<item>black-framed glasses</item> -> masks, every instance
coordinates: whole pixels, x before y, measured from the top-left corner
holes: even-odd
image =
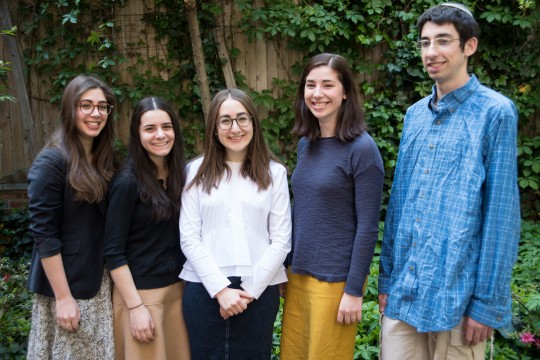
[[[235,120],[237,124],[240,128],[244,128],[247,127],[250,123],[252,119],[252,117],[247,114],[240,114],[235,118],[231,118],[227,116],[220,117],[217,121],[217,123],[220,129],[224,130],[228,130],[232,128],[233,123]]]
[[[442,48],[447,47],[454,41],[458,41],[461,39],[455,39],[443,37],[439,38],[435,38],[433,41],[429,40],[421,40],[416,42],[416,45],[417,49],[422,50],[427,50],[432,44],[437,48]]]
[[[104,116],[108,115],[111,113],[113,106],[107,103],[103,102],[101,102],[96,105],[94,104],[90,101],[81,101],[78,105],[80,109],[83,114],[88,115],[92,114],[95,108],[97,107],[99,113]]]

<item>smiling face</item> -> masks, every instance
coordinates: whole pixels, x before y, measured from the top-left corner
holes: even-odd
[[[421,50],[422,60],[423,64],[431,79],[435,81],[438,88],[442,94],[448,93],[466,84],[469,78],[467,71],[467,59],[476,52],[477,42],[477,38],[471,38],[465,43],[463,51],[460,46],[460,41],[454,41],[454,39],[459,39],[459,35],[454,25],[450,23],[439,25],[432,22],[428,22],[422,27],[421,39],[430,41],[431,45]],[[442,46],[437,46],[434,44],[435,40],[441,38],[453,40]]]
[[[251,121],[244,127],[240,127],[237,121],[233,121],[231,129],[221,129],[217,123],[216,128],[218,139],[225,149],[227,161],[236,162],[242,162],[246,156],[248,147],[253,137],[253,122]],[[236,119],[244,115],[250,116],[250,115],[246,108],[239,101],[229,98],[222,102],[219,110],[217,122],[224,119]]]
[[[307,106],[314,116],[318,119],[320,124],[325,123],[330,123],[334,125],[337,123],[337,117],[340,111],[343,101],[346,97],[343,86],[340,80],[337,72],[327,65],[313,68],[307,75],[304,90],[304,99]]]
[[[174,145],[175,133],[174,133],[172,121],[168,113],[162,110],[149,110],[142,114],[139,127],[139,133],[141,144],[148,154],[150,158],[154,163],[158,164],[162,163],[165,158],[170,152]]]
[[[91,144],[96,137],[98,136],[105,126],[107,122],[108,115],[104,115],[99,112],[97,106],[95,106],[90,114],[83,113],[79,104],[90,103],[94,105],[102,104],[106,104],[107,102],[104,92],[99,88],[95,88],[87,91],[82,94],[76,106],[76,112],[75,125],[80,139],[83,144]]]

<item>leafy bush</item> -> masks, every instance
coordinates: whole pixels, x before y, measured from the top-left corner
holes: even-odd
[[[31,320],[31,294],[26,288],[26,283],[28,272],[28,263],[26,259],[12,259],[5,257],[0,260],[0,358],[7,359],[24,359],[26,352],[28,335],[30,330]]]
[[[512,351],[522,359],[540,358],[540,243],[540,223],[534,223],[527,221],[522,221],[521,238],[518,255],[518,260],[515,266],[511,283],[513,299],[513,319],[510,328],[501,330],[502,339],[498,342],[501,348],[505,348],[505,354],[495,358],[498,359],[506,359]]]
[[[29,224],[28,211],[27,207],[22,209],[16,210],[8,214],[3,214],[0,218],[0,255],[13,259],[30,260],[33,247],[33,240],[29,230]]]
[[[521,199],[523,213],[525,218],[540,220],[540,136],[531,137],[523,135],[519,139],[518,143],[519,177],[519,185],[522,190]]]
[[[0,358],[23,359],[26,353],[27,341],[30,325],[31,295],[26,286],[29,264],[33,243],[28,227],[28,212],[26,208],[0,216],[0,253],[2,257],[0,261]]]

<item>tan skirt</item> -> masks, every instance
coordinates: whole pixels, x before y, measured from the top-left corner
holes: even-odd
[[[337,318],[340,303],[344,292],[345,282],[331,283],[318,280],[310,276],[288,273],[288,279],[284,303],[282,332],[280,356],[280,360],[348,360],[353,359],[357,327],[356,323],[347,325],[338,323]]]
[[[183,283],[179,282],[163,288],[144,290],[138,290],[140,297],[151,315],[155,325],[154,340],[149,343],[142,343],[132,337],[131,330],[129,312],[117,287],[113,285],[114,336],[116,354],[115,359],[144,360],[150,359],[157,360],[177,359],[182,360],[190,360],[190,355],[188,337],[182,313],[182,305]]]

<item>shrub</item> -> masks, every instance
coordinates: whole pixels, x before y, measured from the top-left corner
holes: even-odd
[[[26,288],[26,283],[28,272],[28,263],[26,259],[20,259],[14,260],[7,258],[0,259],[0,358],[19,359],[24,359],[26,354],[27,341],[31,323],[31,294]]]

